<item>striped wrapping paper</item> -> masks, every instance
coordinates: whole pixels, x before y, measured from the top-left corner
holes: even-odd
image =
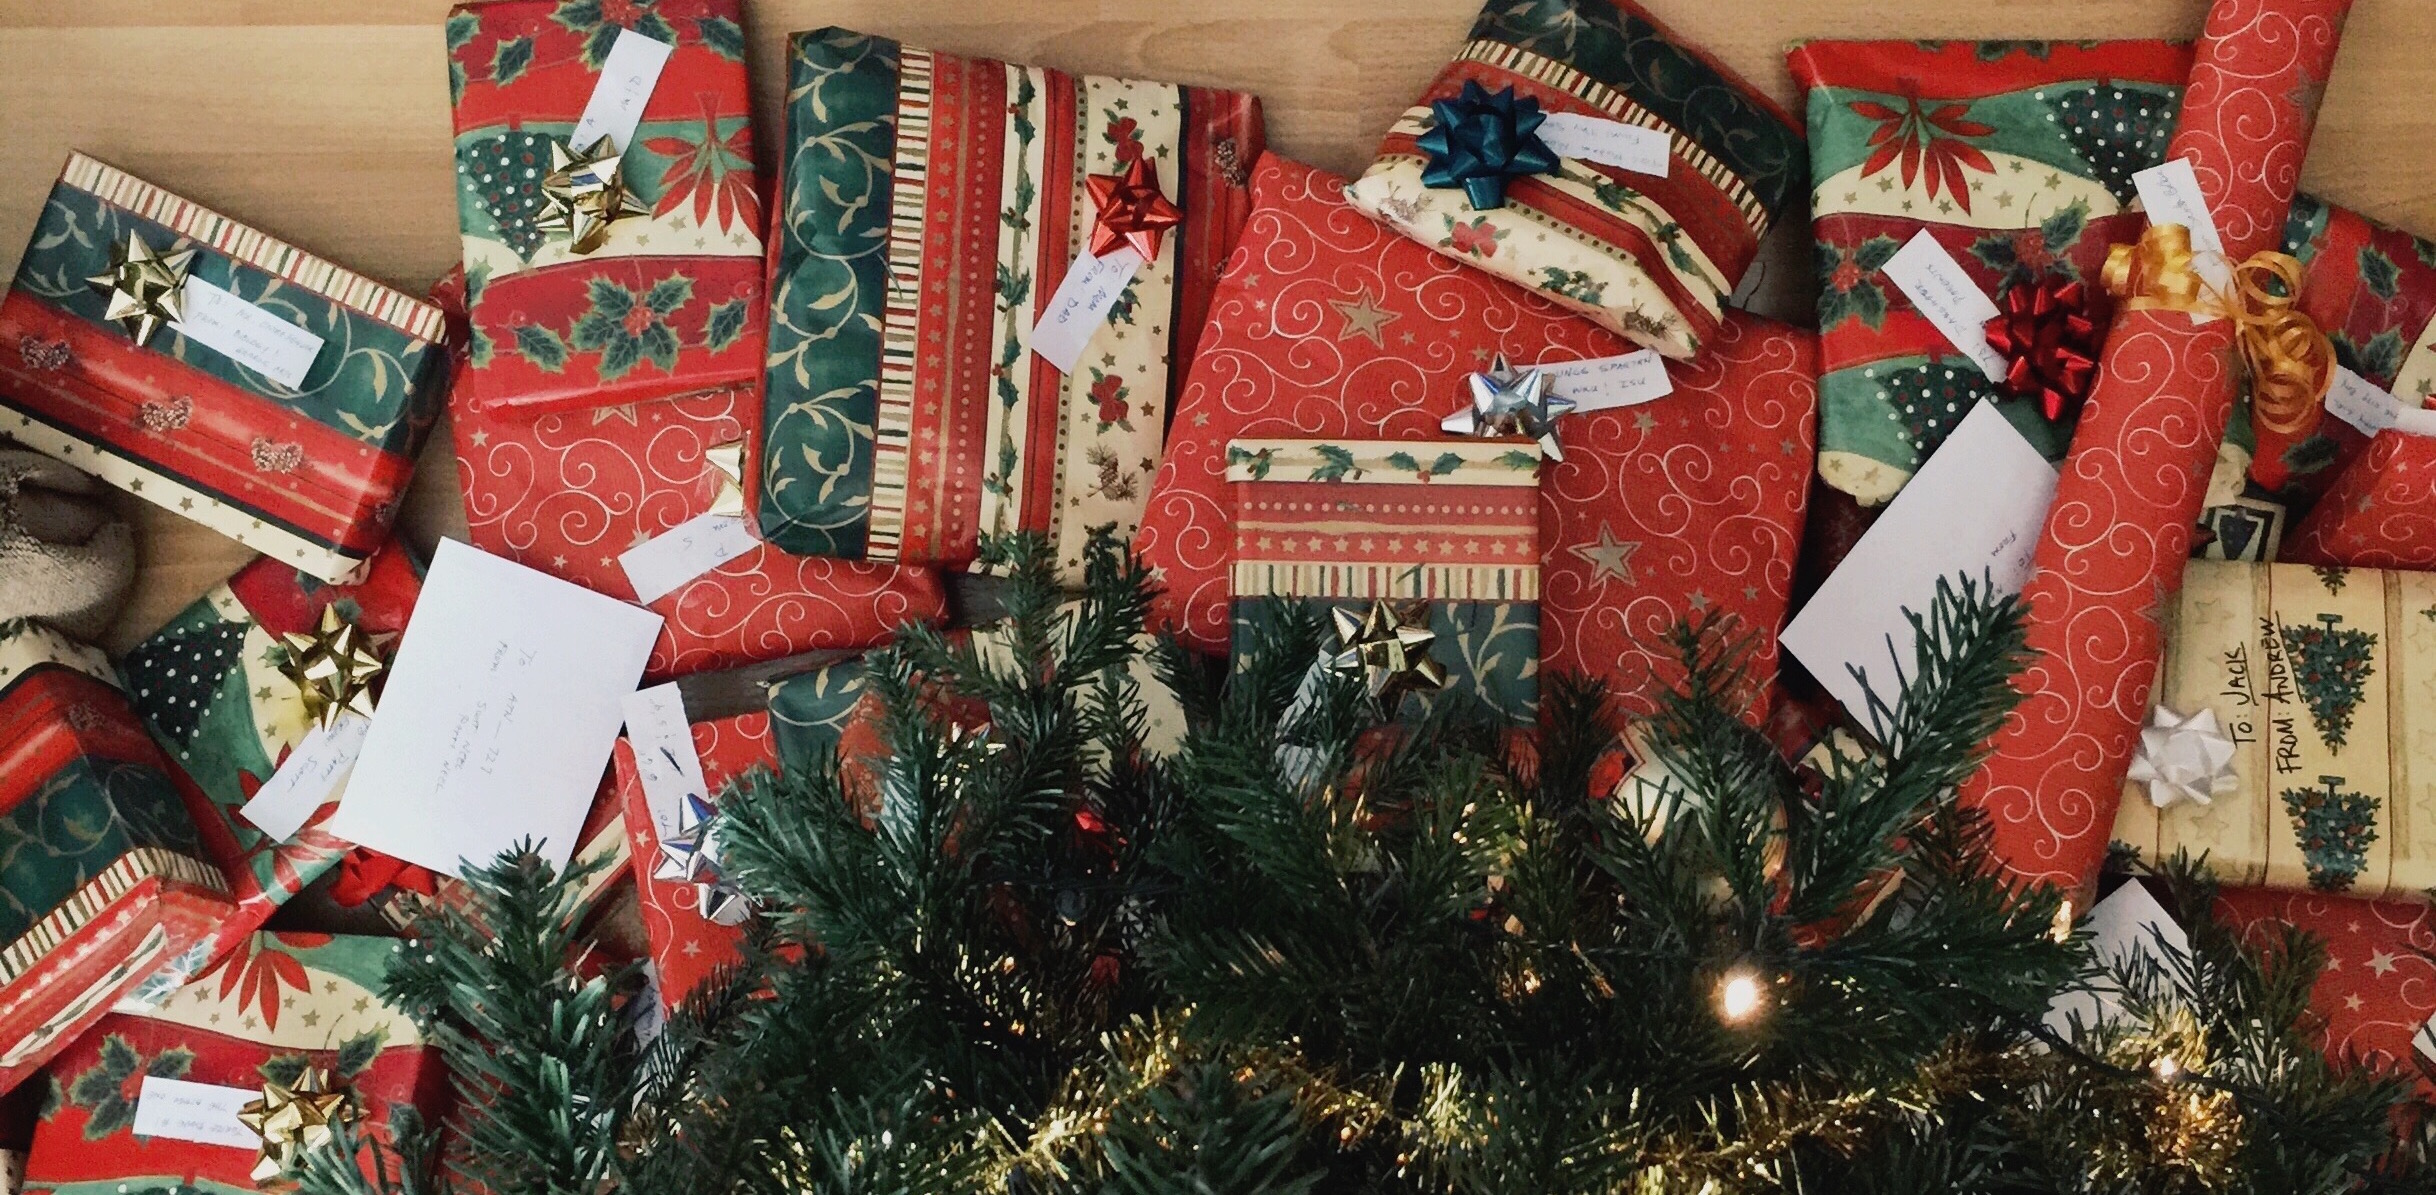
[[[1751,85],[1666,29],[1630,0],[1490,0],[1455,59],[1389,130],[1374,163],[1348,192],[1356,205],[1442,253],[1526,286],[1672,358],[1694,358],[1720,327],[1725,301],[1736,289],[1774,219],[1797,202],[1808,171],[1798,124]],[[1416,140],[1433,127],[1432,102],[1457,97],[1468,83],[1538,101],[1542,111],[1612,120],[1665,134],[1669,169],[1661,176],[1568,157],[1551,174],[1510,178],[1503,208],[1475,210],[1461,189],[1433,189],[1421,181],[1428,163]]]
[[[78,153],[53,187],[0,312],[0,432],[325,580],[348,580],[383,544],[446,385],[440,310]],[[144,348],[103,318],[107,296],[85,280],[111,270],[111,254],[132,235],[162,254],[195,248],[192,277],[220,286],[322,337],[323,347],[300,384],[288,388],[164,327]]]
[[[961,567],[972,562],[979,536],[1012,531],[1047,532],[1074,580],[1091,526],[1110,524],[1130,536],[1157,461],[1171,393],[1192,356],[1217,274],[1249,209],[1246,175],[1264,145],[1259,102],[1246,94],[1097,77],[946,55],[834,28],[793,37],[783,191],[771,248],[771,342],[748,491],[763,538],[793,553]],[[1085,183],[1147,156],[1164,191],[1186,217],[1120,297],[1069,375],[1030,351],[1032,329],[1087,243],[1097,215]]]
[[[197,813],[209,807],[183,780],[144,730],[102,654],[31,623],[0,625],[0,1093],[15,1087],[107,1011],[117,998],[236,915],[228,878],[234,859],[219,857],[197,829]]]
[[[1449,672],[1451,689],[1473,693],[1495,711],[1521,723],[1536,718],[1540,658],[1539,445],[1525,440],[1235,440],[1227,446],[1227,474],[1235,504],[1232,614],[1240,653],[1275,602],[1314,602],[1364,615],[1380,599],[1399,610],[1421,602],[1437,639],[1430,652]]]

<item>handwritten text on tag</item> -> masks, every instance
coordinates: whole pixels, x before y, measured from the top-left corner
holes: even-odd
[[[1924,230],[1915,235],[1884,267],[1883,274],[1911,300],[1915,307],[1958,350],[1970,357],[1990,380],[2001,380],[2006,374],[2006,361],[1987,342],[1985,326],[1999,314],[1998,306],[1979,287],[1929,231]]]
[[[141,1081],[132,1126],[135,1135],[253,1150],[261,1140],[237,1118],[244,1106],[260,1098],[260,1091],[146,1075]]]
[[[686,796],[706,797],[707,787],[678,686],[672,682],[632,692],[625,700],[625,727],[646,801],[658,833],[663,839],[677,832],[680,807]]]
[[[628,29],[620,30],[602,64],[600,75],[582,114],[568,141],[579,150],[605,135],[620,152],[628,148],[661,72],[674,49],[670,45]]]
[[[1664,177],[1668,172],[1671,156],[1671,139],[1665,132],[1614,120],[1574,113],[1551,113],[1537,131],[1541,139],[1559,156],[1600,163],[1643,174]]]
[[[1120,246],[1101,258],[1085,254],[1068,271],[1033,332],[1031,348],[1063,373],[1070,373],[1133,277],[1145,262],[1132,248]]]
[[[705,513],[660,534],[620,554],[619,562],[636,592],[636,601],[648,605],[696,578],[753,550],[761,542],[754,536],[746,519],[739,516]]]
[[[1673,391],[1662,357],[1653,350],[1644,349],[1621,355],[1573,362],[1545,363],[1533,367],[1546,374],[1551,392],[1574,402],[1580,412],[1631,406],[1661,398]]]
[[[186,280],[181,295],[183,315],[176,327],[181,335],[284,387],[300,388],[324,345],[323,338],[214,284],[190,275]]]
[[[316,723],[289,753],[273,774],[240,809],[241,815],[275,841],[284,842],[293,837],[317,809],[335,797],[352,770],[372,721],[356,713],[345,713],[327,727]]]

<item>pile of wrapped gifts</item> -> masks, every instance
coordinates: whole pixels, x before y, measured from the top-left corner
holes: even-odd
[[[876,732],[857,656],[906,623],[941,623],[992,536],[1040,534],[1075,584],[1093,531],[1113,526],[1160,578],[1156,622],[1212,655],[1276,604],[1322,603],[1435,653],[1434,679],[1527,726],[1549,674],[1603,676],[1633,713],[1681,675],[1667,632],[1721,616],[1755,632],[1762,686],[1747,713],[1792,746],[1869,721],[1866,676],[1891,677],[1939,580],[1959,575],[2023,594],[2039,659],[1967,800],[1990,814],[2003,863],[2025,878],[2088,887],[2110,853],[2208,852],[2238,922],[2306,924],[2331,940],[2320,1008],[2339,1049],[2400,1065],[2436,1006],[2436,928],[2419,902],[2436,871],[2436,357],[2436,245],[2293,190],[2349,0],[2217,0],[2200,42],[1807,41],[1790,49],[1797,114],[1623,0],[1494,3],[1352,181],[1269,153],[1256,96],[964,57],[832,27],[787,39],[777,160],[757,161],[741,0],[608,7],[488,0],[445,21],[463,266],[420,294],[391,288],[81,153],[60,170],[0,311],[0,466],[0,727],[0,1089],[47,1084],[26,1189],[272,1183],[282,1147],[265,1114],[346,1104],[369,1126],[446,1114],[448,1076],[377,996],[396,934],[476,861],[530,839],[555,863],[604,859],[594,907],[633,917],[670,1003],[735,952],[751,907],[719,883],[703,832],[724,782],[752,768],[866,749]],[[261,556],[115,660],[92,648],[128,575],[123,525],[42,534],[106,485],[194,520]],[[1751,314],[1736,299],[1768,233],[1807,202],[1819,281],[1815,329]],[[417,458],[445,413],[462,482],[467,537],[421,553],[392,533]],[[363,933],[303,933],[336,914]]]

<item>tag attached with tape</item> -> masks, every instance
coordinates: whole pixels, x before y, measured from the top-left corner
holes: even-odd
[[[1541,364],[1531,367],[1545,374],[1551,392],[1575,403],[1578,412],[1633,406],[1667,396],[1673,388],[1662,357],[1653,350],[1645,349],[1621,355],[1580,361]]]
[[[648,605],[702,575],[752,551],[762,542],[754,536],[747,520],[739,516],[705,512],[622,553],[618,559],[640,603]]]
[[[288,389],[300,388],[324,346],[323,338],[210,282],[190,275],[185,281],[181,294],[183,315],[175,326],[179,334]]]
[[[276,842],[288,842],[320,807],[336,797],[353,768],[373,721],[358,714],[345,712],[328,725],[315,724],[280,763],[272,775],[239,810],[241,815]]]
[[[627,737],[633,750],[638,778],[657,833],[663,840],[679,832],[679,812],[686,797],[707,798],[707,787],[678,684],[671,682],[629,693],[624,705]]]
[[[1956,349],[1972,359],[1990,381],[2001,381],[2006,375],[2006,361],[1987,341],[1986,325],[2001,313],[1998,307],[1929,231],[1921,230],[1883,267],[1883,275],[1907,296],[1918,310]]]
[[[673,51],[673,46],[629,29],[620,29],[601,65],[600,76],[573,132],[568,136],[571,147],[586,148],[605,135],[619,152],[628,148],[661,73]]]
[[[1133,248],[1120,246],[1104,256],[1083,255],[1067,273],[1033,331],[1030,348],[1062,372],[1070,374],[1144,261]]]
[[[1671,159],[1671,138],[1661,131],[1619,121],[1575,113],[1549,113],[1536,134],[1557,155],[1608,165],[1637,173],[1660,177],[1667,176]]]

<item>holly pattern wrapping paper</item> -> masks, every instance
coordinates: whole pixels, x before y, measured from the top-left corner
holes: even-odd
[[[1990,760],[1964,785],[1963,800],[1989,813],[1996,856],[2019,877],[2077,885],[2095,875],[2157,674],[2161,621],[2172,604],[2239,383],[2229,320],[2196,324],[2184,313],[2151,308],[2119,312],[2109,333],[2095,386],[2082,412],[2024,592],[2030,648],[2039,656],[2016,682],[2026,699],[1992,740]],[[2168,157],[2189,158],[2228,255],[2236,261],[2281,245],[2301,162],[2351,0],[2216,0],[2210,11]]]
[[[2052,278],[2082,282],[2088,295],[2100,295],[2099,275],[2111,244],[2135,239],[2144,228],[2131,176],[2163,161],[2193,57],[2188,43],[2141,41],[2081,43],[2025,42],[1812,41],[1787,54],[1794,78],[1806,88],[1821,345],[1819,472],[1829,484],[1871,507],[1889,500],[1974,405],[1991,400],[2049,459],[2061,459],[2071,439],[2072,421],[2048,422],[2034,397],[2013,397],[1956,349],[1882,272],[1899,249],[1926,230],[1982,290],[2001,304],[2015,288]]]
[[[230,875],[238,911],[132,994],[137,1000],[164,998],[193,974],[262,925],[273,911],[338,864],[354,847],[321,827],[336,811],[343,784],[285,841],[272,840],[239,812],[309,731],[312,721],[299,686],[281,671],[290,659],[283,635],[312,632],[328,609],[367,635],[395,635],[404,631],[420,588],[421,562],[395,542],[371,559],[363,582],[329,586],[272,558],[260,559],[199,599],[122,657],[121,668],[135,712],[209,809],[198,824],[215,857],[239,860]]]
[[[449,14],[446,35],[456,135],[459,216],[471,317],[470,366],[455,385],[460,408],[529,413],[630,403],[752,385],[759,374],[767,320],[761,267],[764,187],[756,169],[740,0],[499,0],[464,4]],[[620,176],[645,214],[613,221],[602,246],[582,256],[538,225],[546,207],[540,182],[551,171],[552,146],[573,134],[622,29],[673,47],[623,152]]]
[[[0,1093],[12,1088],[109,1010],[111,1003],[236,914],[229,879],[236,862],[197,830],[200,796],[181,786],[171,766],[132,710],[104,656],[37,624],[0,624]]]
[[[185,1195],[262,1190],[250,1177],[256,1149],[134,1133],[146,1077],[249,1090],[258,1098],[266,1082],[292,1083],[306,1067],[326,1070],[333,1089],[352,1098],[365,1135],[390,1141],[410,1124],[437,1122],[450,1098],[447,1070],[411,1022],[380,999],[390,958],[406,945],[398,939],[297,933],[248,935],[218,963],[148,1013],[108,1016],[51,1065],[49,1093],[27,1162],[26,1195]]]
[[[1526,723],[1536,718],[1540,678],[1539,445],[1526,440],[1399,441],[1237,439],[1227,444],[1228,479],[1234,492],[1235,539],[1230,588],[1236,652],[1242,653],[1275,618],[1274,606],[1311,603],[1366,619],[1384,601],[1396,623],[1423,625],[1436,637],[1427,652],[1445,670],[1448,691],[1470,695],[1507,720]]]
[[[1630,0],[1490,0],[1455,59],[1390,129],[1372,166],[1348,190],[1355,205],[1442,253],[1530,288],[1672,358],[1694,358],[1715,335],[1725,308],[1773,221],[1796,202],[1806,170],[1796,123],[1752,86],[1668,31]],[[1431,157],[1418,142],[1437,126],[1432,104],[1459,98],[1469,84],[1536,102],[1543,113],[1583,116],[1654,131],[1666,140],[1667,172],[1656,175],[1576,158],[1559,159],[1556,170],[1507,178],[1503,207],[1477,209],[1460,187],[1433,188],[1424,181]]]
[[[0,311],[0,433],[325,580],[347,580],[382,546],[446,386],[440,311],[90,158],[73,153],[50,193]],[[297,385],[284,385],[164,326],[142,348],[105,315],[110,295],[86,280],[109,273],[132,238],[162,256],[193,250],[190,278],[224,289],[274,320],[297,324],[323,342]]]
[[[2426,1080],[2436,1056],[2436,1040],[2426,1027],[2436,1007],[2436,929],[2428,905],[2415,901],[2374,900],[2309,892],[2298,893],[2257,888],[2225,888],[2220,894],[2216,913],[2262,946],[2280,940],[2281,926],[2298,926],[2321,938],[2327,947],[2327,964],[2312,993],[2311,1006],[2324,1023],[2323,1047],[2332,1055],[2372,1067],[2420,1075],[2423,1089],[2436,1086]]]
[[[1254,173],[1255,212],[1234,265],[1220,286],[1200,357],[1186,386],[1136,549],[1161,575],[1156,617],[1201,651],[1226,650],[1230,570],[1236,535],[1225,448],[1232,439],[1337,437],[1437,442],[1440,418],[1469,400],[1466,378],[1504,354],[1514,365],[1594,359],[1631,351],[1631,343],[1538,295],[1434,253],[1348,208],[1341,179],[1273,156]],[[1562,416],[1555,426],[1566,460],[1543,464],[1540,506],[1542,668],[1609,676],[1620,695],[1644,694],[1681,676],[1663,636],[1676,622],[1717,610],[1758,634],[1755,667],[1770,676],[1799,542],[1814,449],[1816,347],[1811,334],[1731,309],[1700,359],[1665,364],[1674,392],[1651,403]]]
[[[979,536],[1015,531],[1048,532],[1072,582],[1092,526],[1110,524],[1130,536],[1158,459],[1171,393],[1194,355],[1213,283],[1249,208],[1244,174],[1264,148],[1259,102],[1248,94],[1094,77],[941,54],[835,28],[796,35],[791,41],[784,182],[771,253],[771,341],[749,493],[763,538],[793,553],[962,567],[973,561]],[[1148,161],[1183,220],[1120,294],[1069,374],[1032,352],[1033,330],[1088,243],[1098,215],[1087,182]]]
[[[2179,720],[2209,709],[2235,749],[2231,767],[2238,784],[2208,804],[2184,803],[2159,811],[2140,782],[2127,784],[2112,835],[2156,859],[2181,848],[2202,855],[2226,883],[2380,896],[2416,895],[2436,887],[2436,574],[2194,561],[2171,616],[2155,702]]]

